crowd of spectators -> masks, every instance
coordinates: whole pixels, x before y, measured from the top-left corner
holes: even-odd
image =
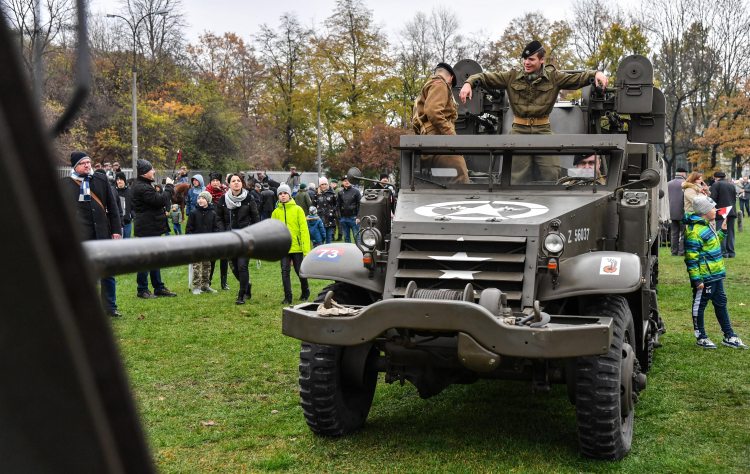
[[[207,184],[200,173],[189,177],[186,167],[182,166],[174,180],[167,177],[161,184],[154,181],[155,171],[147,160],[138,160],[134,179],[128,180],[117,162],[94,165],[85,152],[73,152],[71,156],[72,171],[64,186],[78,202],[77,217],[84,239],[114,239],[136,237],[152,237],[182,233],[183,224],[187,235],[239,230],[271,217],[284,222],[292,236],[292,247],[280,263],[285,305],[294,301],[290,277],[292,267],[298,276],[303,258],[312,248],[337,241],[353,242],[359,232],[361,191],[344,176],[340,180],[321,177],[318,183],[302,184],[300,175],[293,165],[285,182],[280,183],[261,173],[247,177],[242,173],[233,173],[223,177],[221,173],[210,172]],[[252,296],[252,283],[249,279],[249,258],[219,260],[221,290],[229,290],[228,276],[229,268],[239,284],[236,305],[245,304]],[[144,299],[178,296],[165,286],[159,268],[137,274],[137,297]],[[218,292],[211,287],[216,263],[207,261],[193,263],[192,294]],[[101,297],[105,309],[111,316],[121,316],[116,303],[116,279],[111,277],[101,279]],[[185,215],[173,200],[176,184],[189,184],[184,200]],[[301,290],[299,301],[305,301],[311,296],[307,280],[300,277]],[[389,175],[384,173],[374,188],[383,188],[389,183]]]

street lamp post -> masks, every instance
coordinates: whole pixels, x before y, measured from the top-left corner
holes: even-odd
[[[133,36],[133,55],[132,78],[132,168],[133,178],[137,177],[138,144],[137,125],[137,89],[136,85],[137,79],[137,66],[136,68],[137,53],[136,49],[137,45],[137,28],[144,19],[154,14],[165,16],[168,14],[168,10],[162,9],[155,12],[148,13],[140,18],[134,25],[127,19],[119,15],[107,14],[106,17],[111,18],[119,18],[125,21],[131,29]]]
[[[312,74],[316,81],[318,88],[317,113],[317,168],[318,182],[322,176],[321,140],[321,90],[322,84],[325,79],[330,76],[339,74],[343,74],[343,71],[337,71],[325,75],[322,79],[318,80],[318,77]]]

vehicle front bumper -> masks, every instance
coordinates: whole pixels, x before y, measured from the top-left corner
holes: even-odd
[[[364,308],[358,315],[347,317],[325,317],[317,314],[318,303],[307,303],[283,309],[282,334],[307,342],[329,345],[349,346],[361,344],[374,340],[390,328],[402,328],[414,330],[455,333],[462,332],[471,336],[489,351],[502,355],[514,357],[552,359],[603,354],[607,352],[612,340],[613,320],[608,317],[584,316],[552,316],[551,322],[542,328],[508,325],[478,304],[460,301],[405,299],[400,298],[380,301]]]

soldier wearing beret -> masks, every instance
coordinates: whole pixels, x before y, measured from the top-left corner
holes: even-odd
[[[559,71],[552,65],[545,65],[546,50],[539,41],[531,41],[522,52],[523,70],[514,69],[500,73],[482,73],[473,75],[467,78],[458,96],[463,103],[472,98],[472,86],[477,79],[489,90],[505,89],[514,117],[514,122],[510,134],[552,134],[549,120],[549,116],[553,109],[560,90],[580,89],[590,84],[592,77],[605,88],[609,81],[602,72],[592,70],[579,73],[566,73]],[[514,183],[530,183],[535,180],[544,181],[557,181],[559,174],[559,158],[552,156],[535,156],[530,159],[514,159],[512,167],[512,178]]]
[[[415,103],[413,117],[413,126],[415,133],[422,135],[456,135],[455,128],[455,122],[458,116],[457,110],[458,106],[452,94],[452,87],[456,85],[455,73],[450,65],[440,62],[435,68],[434,73],[423,87]],[[458,155],[423,155],[422,158],[425,166],[429,168],[451,168],[456,169],[457,175],[452,181],[458,183],[469,183],[467,167],[464,158]]]

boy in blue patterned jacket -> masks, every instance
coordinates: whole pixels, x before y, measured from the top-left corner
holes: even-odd
[[[722,344],[734,348],[749,349],[733,331],[727,309],[727,298],[723,284],[726,274],[720,244],[726,237],[726,219],[720,231],[716,231],[713,223],[716,216],[715,202],[707,196],[700,194],[693,199],[692,204],[695,212],[687,212],[683,218],[683,222],[686,226],[685,235],[685,260],[693,291],[692,318],[698,347],[713,349],[717,347],[706,335],[704,324],[704,313],[709,300],[713,303],[716,316],[724,335]]]

